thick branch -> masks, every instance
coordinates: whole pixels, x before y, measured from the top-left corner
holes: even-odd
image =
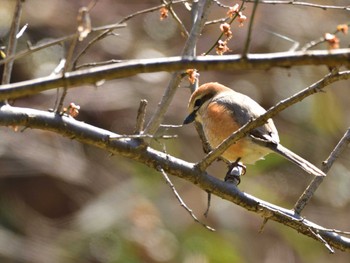
[[[265,54],[250,54],[243,60],[240,55],[216,56],[210,56],[191,58],[172,57],[152,59],[132,60],[116,64],[103,66],[66,73],[64,77],[60,76],[54,76],[46,77],[10,84],[0,86],[0,100],[11,99],[31,95],[47,90],[58,88],[66,85],[68,88],[90,84],[94,84],[102,80],[108,80],[129,77],[141,73],[149,73],[163,71],[173,71],[184,70],[190,68],[195,68],[199,70],[241,70],[256,69],[266,70],[275,67],[288,67],[304,65],[324,65],[332,67],[344,65],[345,66],[350,66],[350,49],[338,49],[340,50],[326,51],[288,52]]]
[[[19,125],[31,128],[48,130],[78,141],[101,148],[114,154],[118,154],[144,164],[155,169],[162,168],[165,172],[186,180],[195,184],[204,190],[208,191],[224,199],[234,203],[267,219],[279,222],[294,229],[299,232],[316,240],[320,241],[315,233],[322,237],[327,243],[335,248],[345,251],[350,251],[350,239],[342,236],[336,233],[303,218],[292,211],[269,203],[242,192],[234,186],[224,182],[204,172],[200,172],[193,163],[189,163],[165,153],[157,151],[143,144],[137,139],[133,139],[129,138],[117,140],[109,140],[109,137],[118,136],[117,134],[90,125],[76,120],[70,117],[60,116],[51,112],[46,112],[30,109],[13,107],[6,105],[0,109],[0,125],[5,126],[10,126]]]

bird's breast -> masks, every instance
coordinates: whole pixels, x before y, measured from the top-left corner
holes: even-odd
[[[241,126],[238,124],[233,115],[225,106],[212,101],[204,111],[200,112],[200,121],[203,126],[204,132],[208,141],[212,148],[216,147],[223,141],[227,138],[234,132],[238,130]],[[271,152],[268,148],[259,145],[255,143],[248,137],[244,137],[233,144],[223,153],[222,157],[231,162],[235,161],[239,158],[241,158],[241,162],[248,164],[253,164],[258,160],[263,158],[267,154]]]

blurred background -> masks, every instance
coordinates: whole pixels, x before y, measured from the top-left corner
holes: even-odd
[[[349,262],[350,254],[338,251],[332,256],[323,245],[275,222],[268,222],[263,232],[259,233],[263,220],[259,216],[214,196],[208,218],[202,216],[206,209],[206,193],[188,182],[171,177],[179,193],[187,204],[202,221],[215,228],[216,232],[210,232],[195,222],[179,204],[160,174],[138,163],[45,131],[26,129],[17,132],[10,128],[0,127],[0,261],[5,263],[76,262],[100,263],[121,262],[182,262],[186,263],[233,262],[283,262],[287,263],[308,262]],[[325,160],[348,128],[350,120],[349,82],[341,81],[331,85],[323,92],[308,98],[274,117],[283,144],[318,166]],[[109,81],[98,87],[84,86],[68,90],[65,106],[72,102],[82,106],[78,120],[121,134],[131,134],[134,129],[138,106],[141,99],[149,100],[146,122],[150,118],[171,77],[170,73],[159,72]],[[323,36],[327,32],[335,32],[337,24],[349,23],[349,11],[285,5],[267,5],[259,4],[255,20],[251,52],[262,53],[287,51],[295,44],[278,35],[285,36],[299,43],[300,47]],[[175,56],[180,55],[185,42],[177,23],[170,17],[161,21],[159,10],[135,16],[127,22],[127,27],[115,30],[115,34],[98,42],[79,60],[78,64],[104,61],[112,59],[121,60]],[[328,73],[327,66],[304,66],[287,69],[200,72],[200,82],[217,81],[250,96],[267,108],[307,87]],[[312,178],[295,166],[278,156],[272,154],[254,166],[250,166],[240,185],[241,190],[277,205],[291,209]],[[77,14],[80,7],[89,5],[89,1],[32,0],[24,2],[22,25],[28,24],[28,28],[19,40],[18,50],[27,49],[27,43],[34,45],[55,39],[75,32]],[[349,149],[337,161],[303,213],[306,218],[328,228],[349,231],[350,203]],[[50,75],[66,52],[68,43],[41,50],[16,61],[11,82],[16,82]],[[93,27],[116,23],[131,14],[159,5],[161,1],[123,0],[104,0],[97,3],[90,13]],[[152,145],[158,149],[165,149],[170,154],[191,162],[197,162],[205,155],[193,125],[160,131],[165,134],[178,134],[178,139],[156,142]],[[165,124],[181,124],[185,116],[189,96],[188,81],[184,79],[165,117]],[[54,107],[58,91],[53,90],[14,101],[13,105],[45,110]],[[242,28],[235,21],[232,26],[233,37],[228,44],[231,55],[242,52],[253,4],[247,4],[244,14],[249,18]],[[6,46],[10,25],[15,4],[15,0],[0,0],[0,46]],[[219,23],[205,27],[197,47],[197,54],[205,53],[215,42],[220,34]],[[182,3],[172,6],[189,31],[191,18],[190,13]],[[225,18],[227,10],[212,3],[209,20]],[[218,161],[208,169],[212,175],[223,178],[227,167]],[[349,1],[314,1],[318,4],[345,6]],[[349,36],[339,35],[341,47],[349,47]],[[77,53],[97,34],[92,34],[77,46]],[[222,0],[222,4],[233,5],[237,2]],[[327,49],[327,45],[321,44],[317,49]]]

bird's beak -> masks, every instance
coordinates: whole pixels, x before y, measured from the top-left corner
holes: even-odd
[[[195,120],[196,112],[197,111],[192,111],[185,119],[183,122],[184,125],[187,124],[191,123]]]

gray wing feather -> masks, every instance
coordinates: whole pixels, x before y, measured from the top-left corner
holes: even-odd
[[[236,95],[221,94],[221,96],[213,100],[219,104],[225,105],[232,113],[232,117],[240,126],[242,126],[248,122],[253,118],[255,119],[267,111],[256,102],[252,99],[245,95],[237,92],[232,91]],[[277,145],[279,142],[279,138],[277,130],[271,118],[265,124],[251,131],[251,135],[255,137],[259,138],[273,142]]]

